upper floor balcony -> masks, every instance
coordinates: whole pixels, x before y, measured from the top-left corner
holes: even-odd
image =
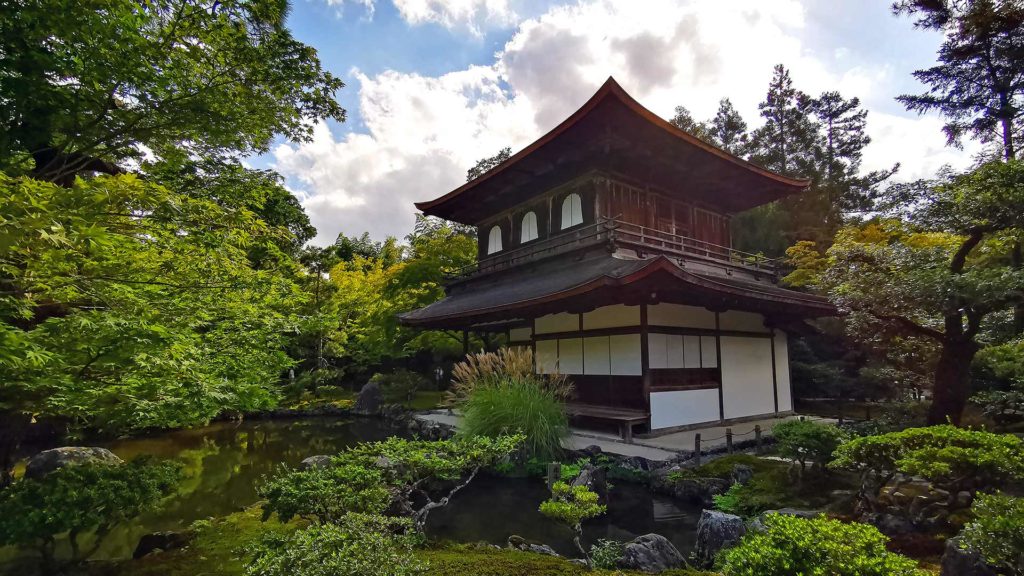
[[[494,273],[530,263],[557,257],[603,245],[626,257],[646,258],[656,255],[664,255],[683,267],[699,268],[705,271],[715,271],[727,275],[739,274],[756,279],[778,280],[778,261],[758,254],[753,254],[689,237],[665,232],[615,218],[598,218],[596,222],[531,242],[514,249],[499,252],[482,258],[472,264],[453,271],[448,277],[453,283]]]

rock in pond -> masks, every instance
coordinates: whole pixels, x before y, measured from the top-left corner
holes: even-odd
[[[332,457],[328,455],[314,455],[302,460],[299,465],[299,469],[303,470],[307,470],[319,468],[325,468],[330,466],[332,461]]]
[[[382,396],[379,384],[374,381],[370,381],[362,387],[352,408],[352,413],[363,415],[379,415],[381,408]]]
[[[40,452],[31,458],[26,465],[24,477],[31,479],[41,479],[51,472],[66,466],[82,464],[90,462],[96,462],[115,465],[124,463],[121,459],[105,448],[93,447],[61,447]]]
[[[517,535],[512,535],[507,540],[509,548],[522,551],[558,557],[560,556],[549,545],[529,541]]]
[[[745,484],[751,480],[754,474],[753,470],[750,466],[742,464],[735,464],[731,473],[732,480],[734,483]]]
[[[618,562],[618,568],[654,573],[682,567],[686,565],[685,559],[675,546],[663,536],[653,533],[640,536],[625,545],[622,556]]]
[[[941,559],[941,576],[996,576],[997,572],[983,560],[978,552],[961,548],[959,536],[947,539],[944,553]]]
[[[133,559],[138,559],[155,552],[160,551],[164,552],[182,548],[189,544],[193,536],[192,532],[181,532],[167,531],[147,534],[141,537],[133,553]]]
[[[723,550],[737,545],[746,532],[746,526],[743,520],[738,516],[712,510],[702,510],[702,512],[697,528],[695,556],[699,567],[708,568],[714,564],[715,557]]]
[[[572,482],[572,486],[585,486],[598,495],[599,503],[606,504],[608,501],[608,496],[609,492],[605,469],[587,463],[578,476]]]

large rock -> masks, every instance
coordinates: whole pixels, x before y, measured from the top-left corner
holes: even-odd
[[[981,558],[980,554],[973,550],[965,550],[961,548],[959,536],[947,540],[944,553],[941,560],[941,576],[996,576],[997,572]]]
[[[685,471],[678,468],[660,468],[653,472],[651,478],[651,486],[654,491],[672,496],[688,503],[708,508],[713,507],[713,496],[727,491],[731,484],[729,480],[719,478],[677,477],[676,473],[681,473]]]
[[[124,463],[121,459],[105,448],[93,447],[61,447],[40,452],[31,458],[26,465],[24,477],[31,479],[41,479],[51,472],[66,466],[95,462],[115,465]]]
[[[359,393],[352,409],[352,413],[363,415],[378,415],[381,409],[382,395],[380,387],[376,381],[371,381],[363,386]]]
[[[330,467],[332,463],[332,457],[328,455],[315,455],[306,458],[301,461],[298,469],[305,470]]]
[[[742,464],[735,464],[731,473],[732,480],[734,483],[745,484],[751,480],[754,474],[753,470],[750,466]]]
[[[762,513],[751,522],[749,527],[751,531],[758,532],[764,532],[766,528],[765,520],[769,515],[774,514],[797,517],[807,519],[812,519],[821,516],[823,512],[810,510],[803,510],[791,508],[783,508],[776,510],[769,510]]]
[[[561,556],[548,545],[536,542],[529,541],[517,535],[511,535],[507,541],[508,545],[511,549],[557,557]]]
[[[193,536],[192,532],[181,532],[167,531],[147,534],[142,536],[133,553],[133,559],[138,559],[155,552],[160,551],[164,552],[182,548],[189,544]]]
[[[598,495],[600,503],[607,504],[609,491],[607,482],[605,469],[587,463],[580,473],[572,482],[572,486],[585,486]]]
[[[625,545],[622,556],[618,562],[618,568],[654,573],[685,566],[685,559],[675,546],[663,536],[653,533],[640,536]]]
[[[736,545],[746,533],[746,526],[743,520],[738,516],[712,510],[703,510],[697,528],[695,556],[699,567],[710,568],[719,552]]]

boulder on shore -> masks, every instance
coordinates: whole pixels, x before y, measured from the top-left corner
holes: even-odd
[[[123,460],[105,448],[95,447],[61,447],[40,452],[31,458],[26,465],[24,477],[28,479],[40,479],[52,472],[66,466],[95,462],[113,465],[122,464]]]
[[[545,544],[529,541],[517,535],[511,535],[507,541],[508,545],[511,549],[557,557],[561,557],[551,547]]]
[[[969,549],[965,550],[961,546],[959,536],[946,540],[945,550],[941,559],[941,576],[996,576],[996,570],[984,561],[977,551]]]
[[[133,559],[138,559],[155,552],[160,551],[164,552],[182,548],[189,544],[194,534],[188,531],[182,532],[166,531],[147,534],[141,537],[133,553]]]
[[[306,458],[301,461],[299,465],[299,470],[307,470],[330,467],[332,462],[332,457],[328,455],[315,455]]]
[[[609,492],[605,469],[591,464],[586,464],[577,477],[572,482],[572,486],[584,486],[597,494],[601,504],[607,504]]]
[[[623,554],[617,564],[619,568],[654,573],[686,566],[685,559],[676,547],[667,539],[663,536],[653,533],[640,536],[624,545]]]
[[[374,381],[370,381],[362,387],[352,408],[353,413],[361,415],[377,415],[381,412],[382,396],[380,387],[378,383]]]
[[[723,550],[737,545],[746,532],[746,526],[742,518],[738,516],[717,511],[704,509],[702,513],[697,528],[695,556],[699,567],[710,568],[714,563],[716,556]]]

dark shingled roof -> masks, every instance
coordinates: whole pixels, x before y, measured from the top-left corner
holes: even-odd
[[[597,253],[569,262],[559,259],[518,268],[510,273],[500,273],[454,285],[445,298],[435,303],[399,316],[402,323],[415,326],[434,327],[468,326],[474,323],[521,316],[532,307],[555,305],[558,301],[568,306],[570,299],[599,291],[646,282],[668,301],[689,295],[700,301],[717,301],[727,304],[730,308],[758,310],[807,317],[828,316],[836,312],[824,298],[781,288],[768,282],[743,279],[737,277],[687,271],[663,255],[642,259],[626,259],[606,253]]]

